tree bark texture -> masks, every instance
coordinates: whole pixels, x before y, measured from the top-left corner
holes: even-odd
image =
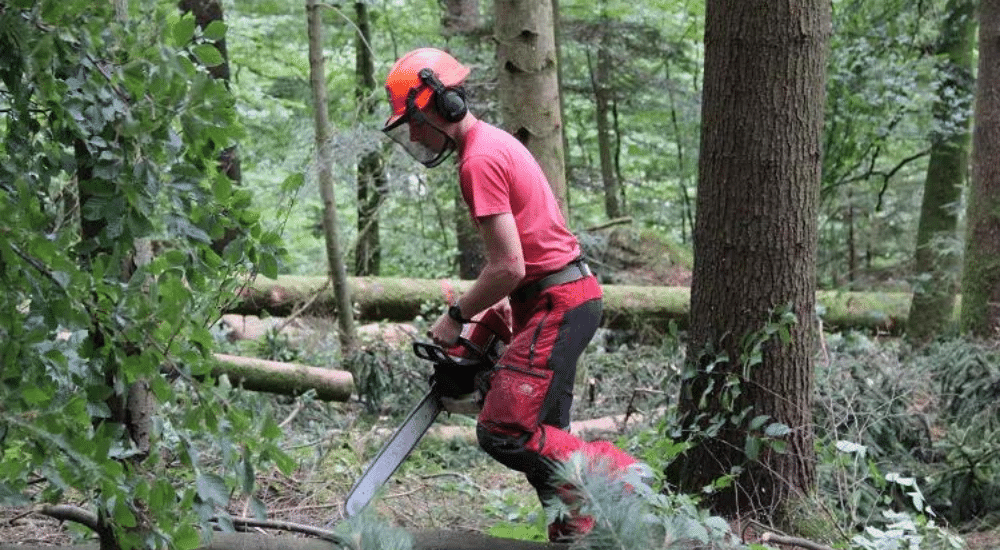
[[[479,0],[443,0],[444,11],[441,22],[445,36],[462,35],[470,35],[478,31],[482,23]]]
[[[379,212],[387,193],[388,185],[381,151],[377,149],[363,154],[357,165],[357,208],[358,214],[354,274],[358,276],[379,275],[381,258]],[[369,117],[375,113],[377,103],[375,74],[373,54],[370,48],[371,40],[369,8],[365,2],[354,2],[357,31],[355,37],[356,76],[357,80],[355,89],[359,112],[364,116]]]
[[[316,398],[325,401],[335,401],[344,402],[349,400],[354,390],[353,376],[350,372],[302,365],[222,354],[215,354],[215,358],[219,361],[219,365],[212,373],[216,376],[223,374],[227,375],[234,385],[238,385],[248,390],[288,395],[300,395],[310,390],[315,390]]]
[[[974,91],[973,50],[975,39],[975,0],[949,0],[946,18],[940,32],[938,54],[942,60],[940,68],[944,76],[938,88],[938,97],[934,108],[935,130],[931,137],[931,150],[925,183],[915,251],[915,268],[917,280],[909,317],[907,338],[915,344],[924,344],[954,328],[954,307],[959,282],[955,273],[961,259],[953,243],[957,236],[958,212],[956,206],[960,199],[968,174],[971,111]]]
[[[444,304],[443,285],[448,284],[457,292],[465,292],[471,283],[467,281],[378,277],[352,278],[349,282],[359,320],[405,322],[414,320],[426,304]],[[679,328],[688,328],[690,293],[687,287],[604,285],[604,327],[613,329],[666,331],[670,322],[676,322]],[[823,321],[825,328],[833,330],[853,329],[898,336],[905,330],[911,295],[907,293],[818,291],[816,300],[825,310]],[[276,280],[258,278],[226,312],[247,315],[287,316],[307,302],[312,304],[302,313],[319,316],[333,316],[337,306],[336,297],[323,288],[328,279],[318,276],[283,276]]]
[[[461,193],[456,193],[454,200],[455,214],[454,218],[457,244],[457,261],[459,277],[464,280],[473,280],[478,277],[485,262],[485,247],[475,223],[471,216],[467,214],[468,210]],[[443,36],[464,36],[478,51],[480,42],[475,39],[482,26],[482,19],[479,0],[444,0],[444,12],[441,22]],[[477,92],[485,92],[483,88],[466,81],[463,85],[469,98],[475,96]]]
[[[614,139],[610,122],[613,88],[611,81],[612,63],[611,52],[607,44],[607,24],[599,34],[600,38],[597,48],[596,67],[591,67],[592,86],[595,98],[595,112],[601,173],[605,200],[605,214],[608,219],[615,219],[624,215],[620,186],[613,160]]]
[[[564,215],[568,218],[561,114],[555,41],[554,17],[551,0],[496,0],[494,4],[495,12],[495,32],[497,43],[497,61],[499,69],[499,92],[504,128],[522,141],[538,162],[546,176]]]
[[[330,145],[331,137],[328,115],[325,76],[324,44],[321,7],[316,0],[309,0],[306,7],[309,41],[310,80],[314,102],[314,112],[317,176],[323,207],[323,225],[329,271],[338,305],[337,313],[340,341],[343,350],[349,354],[356,346],[356,334],[346,269],[340,248],[339,226],[333,181]]]
[[[727,427],[692,450],[683,461],[680,485],[696,492],[735,467],[743,467],[734,485],[709,495],[708,504],[721,515],[761,514],[773,517],[787,499],[812,491],[815,479],[811,400],[816,343],[815,288],[818,198],[821,172],[821,144],[827,47],[831,30],[831,6],[825,0],[795,0],[778,4],[762,0],[709,0],[706,5],[705,68],[702,115],[703,124],[697,200],[688,356],[688,369],[694,374],[683,383],[680,406],[690,428],[706,429],[705,414],[733,418],[747,406],[753,406],[751,416],[764,415],[791,428],[783,438],[788,452],[776,453],[763,448],[757,460],[748,460],[744,445],[749,434],[745,423]],[[774,337],[763,341],[761,363],[744,371],[740,359],[745,339],[761,333],[776,310],[789,305],[799,322],[791,327],[789,344]],[[728,405],[723,387],[731,374],[739,378],[741,393]],[[709,372],[710,360],[726,357]]]
[[[966,245],[964,261],[961,325],[964,333],[985,338],[996,338],[1000,332],[1000,160],[1000,62],[1000,0],[981,0],[979,8],[979,61],[974,114],[972,184],[968,201]]]

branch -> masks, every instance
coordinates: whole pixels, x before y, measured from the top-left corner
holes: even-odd
[[[332,531],[309,525],[277,520],[262,520],[246,517],[232,517],[228,518],[234,526],[245,527],[255,527],[301,533],[322,539],[347,548],[354,548],[354,544],[346,538]],[[217,522],[221,519],[217,517],[212,519]]]
[[[71,521],[85,526],[96,532],[99,531],[100,523],[98,516],[91,512],[79,507],[67,505],[51,505],[44,506],[36,512],[51,517],[60,521]]]
[[[794,546],[800,547],[809,550],[833,550],[831,547],[805,539],[794,537],[780,535],[770,532],[766,532],[761,535],[761,541],[766,543],[771,542],[778,544]]]
[[[601,230],[612,226],[630,224],[634,221],[632,217],[620,217],[608,221],[604,223],[589,227],[585,228],[585,231],[590,232]]]

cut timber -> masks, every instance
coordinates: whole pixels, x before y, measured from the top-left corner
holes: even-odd
[[[351,277],[348,282],[361,320],[407,322],[417,317],[425,304],[444,304],[444,286],[450,286],[458,293],[465,292],[472,281],[374,277]],[[686,328],[691,294],[688,287],[604,285],[605,328],[618,329],[665,331],[672,320],[681,329]],[[904,292],[859,292],[819,291],[816,303],[823,308],[822,318],[826,328],[864,330],[899,335],[904,330],[912,294]],[[282,276],[275,280],[259,277],[243,292],[242,297],[226,312],[247,314],[283,316],[320,293],[307,313],[315,315],[331,315],[335,308],[335,301],[329,289],[324,289],[326,277]]]
[[[354,389],[353,377],[350,372],[314,367],[303,365],[221,354],[215,354],[215,358],[221,363],[213,374],[217,376],[221,374],[227,375],[234,385],[238,385],[249,390],[291,395],[300,395],[309,390],[315,390],[317,399],[328,401],[349,401]]]

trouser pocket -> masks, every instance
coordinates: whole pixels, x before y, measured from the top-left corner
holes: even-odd
[[[537,429],[547,393],[551,384],[553,372],[547,369],[524,369],[501,365],[492,376],[489,391],[486,395],[484,404],[478,421],[486,427],[530,433]]]

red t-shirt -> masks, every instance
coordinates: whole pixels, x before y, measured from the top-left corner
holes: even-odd
[[[540,167],[529,151],[512,135],[483,121],[477,121],[466,135],[459,159],[459,176],[463,197],[474,219],[505,213],[513,215],[520,238],[526,266],[525,282],[530,282],[559,269],[580,256],[580,247],[574,234],[570,232],[552,191]]]

